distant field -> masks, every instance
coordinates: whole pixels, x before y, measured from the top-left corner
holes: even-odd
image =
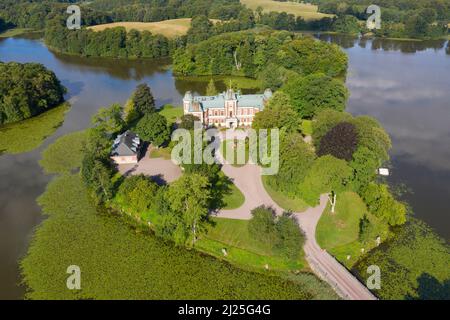
[[[121,27],[125,27],[127,31],[134,29],[140,31],[149,31],[155,34],[161,34],[169,38],[185,35],[190,27],[191,19],[189,18],[183,18],[181,19],[176,19],[168,20],[157,22],[120,22],[98,25],[90,27],[89,28],[95,31],[100,31],[104,30],[108,28]],[[210,19],[214,22],[216,22],[220,20]]]
[[[325,17],[331,17],[334,15],[319,13],[317,5],[307,4],[303,4],[295,2],[282,2],[270,0],[240,0],[242,4],[253,10],[260,6],[262,7],[264,12],[269,12],[273,11],[278,12],[285,12],[293,14],[297,16],[301,16],[306,20],[312,20],[319,19]]]

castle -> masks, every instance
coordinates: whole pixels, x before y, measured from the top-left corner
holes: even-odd
[[[184,114],[191,114],[199,118],[204,126],[211,126],[233,128],[240,126],[251,126],[256,113],[263,110],[266,103],[272,96],[272,91],[267,88],[263,94],[257,94],[243,95],[238,92],[234,92],[231,88],[226,91],[215,96],[193,96],[190,91],[186,92],[183,101],[183,106]]]

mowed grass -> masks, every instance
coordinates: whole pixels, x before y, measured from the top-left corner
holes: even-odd
[[[361,198],[355,192],[345,192],[337,195],[337,200],[335,212],[331,214],[331,208],[329,204],[319,220],[316,231],[316,239],[321,248],[326,249],[340,261],[348,267],[353,266],[359,259],[363,255],[376,246],[375,238],[367,244],[359,243],[359,224],[362,217],[366,215],[376,230],[374,234],[379,235],[383,241],[388,237],[388,229],[387,225],[368,212],[366,206]],[[360,251],[364,248],[364,252]],[[346,258],[350,255],[350,259]]]
[[[175,19],[167,20],[156,22],[118,22],[98,25],[89,27],[89,29],[96,31],[102,31],[109,28],[120,27],[124,27],[128,31],[133,29],[139,31],[148,31],[154,34],[160,34],[165,36],[169,38],[173,38],[185,35],[190,27],[191,23],[191,18],[182,18],[180,19]],[[220,20],[210,19],[215,23]]]
[[[248,232],[248,220],[242,220],[218,218],[213,218],[215,225],[209,229],[207,234],[200,239],[196,244],[197,249],[203,251],[216,257],[230,262],[244,269],[261,271],[266,270],[266,265],[273,271],[295,271],[304,269],[306,264],[304,260],[303,250],[297,261],[291,261],[287,259],[273,254],[271,248],[253,239]],[[226,250],[228,256],[224,256],[222,249]]]
[[[241,191],[236,187],[234,183],[230,184],[230,189],[228,193],[226,193],[223,197],[223,201],[225,205],[222,209],[228,210],[240,208],[244,203],[245,202],[245,198]]]
[[[31,151],[39,147],[46,138],[53,134],[58,127],[63,123],[65,115],[70,106],[66,103],[58,107],[52,109],[32,118],[15,123],[0,126],[0,154],[5,153],[17,154]]]
[[[178,121],[183,115],[183,111],[182,107],[177,107],[167,104],[169,105],[164,105],[159,111],[160,114],[164,116],[169,124],[172,124]]]
[[[271,187],[268,180],[270,178],[267,176],[262,176],[262,181],[266,191],[275,202],[282,208],[287,211],[300,212],[305,211],[309,206],[303,199],[299,198],[292,198],[283,193],[278,191]]]
[[[331,17],[334,15],[319,13],[317,5],[307,4],[303,4],[295,2],[282,2],[270,0],[241,0],[241,3],[245,5],[250,9],[255,10],[259,7],[262,7],[264,12],[285,12],[289,14],[293,14],[296,16],[300,16],[307,20],[315,20],[320,19],[326,17]]]

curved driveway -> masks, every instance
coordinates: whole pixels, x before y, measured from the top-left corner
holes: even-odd
[[[342,298],[356,300],[373,300],[377,298],[344,267],[328,253],[320,248],[316,241],[315,236],[316,226],[322,213],[325,209],[327,204],[327,195],[322,195],[320,199],[320,204],[301,213],[294,213],[297,218],[301,228],[305,232],[306,240],[304,247],[306,258],[312,270],[321,278],[329,283]],[[284,211],[275,203],[266,191],[261,180],[261,168],[253,164],[248,164],[242,167],[234,167],[225,163],[222,167],[223,172],[232,179],[234,183],[241,191],[245,197],[245,202],[240,208],[232,210],[221,210],[216,213],[217,217],[247,220],[251,218],[251,210],[261,205],[271,206],[280,214]]]

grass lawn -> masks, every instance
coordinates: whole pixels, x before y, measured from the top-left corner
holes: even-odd
[[[168,147],[164,148],[153,148],[153,146],[150,152],[150,158],[163,158],[166,160],[170,160],[171,158],[171,154],[172,150]]]
[[[14,29],[9,29],[1,33],[0,34],[0,38],[4,38],[17,36],[28,32],[32,31],[32,29],[24,28],[12,28]]]
[[[169,124],[173,124],[174,123],[183,116],[183,110],[181,107],[177,107],[167,104],[169,105],[164,105],[159,111],[160,114],[164,116]]]
[[[303,17],[306,20],[313,20],[320,19],[326,17],[331,17],[334,15],[319,13],[317,5],[307,4],[303,4],[295,2],[285,1],[287,2],[282,2],[270,0],[241,0],[240,2],[245,5],[252,10],[256,10],[260,6],[262,7],[264,12],[284,12],[292,14]]]
[[[271,248],[266,246],[251,238],[248,232],[248,220],[241,220],[217,218],[212,218],[216,225],[210,228],[207,234],[200,239],[196,244],[196,248],[219,258],[230,262],[245,269],[254,270],[265,270],[265,265],[269,265],[269,270],[284,271],[304,269],[306,264],[304,260],[303,250],[298,260],[294,261],[290,261],[282,257],[273,255]],[[227,256],[225,257],[222,252],[223,247],[227,250]]]
[[[52,109],[32,118],[15,123],[0,126],[0,154],[5,153],[17,154],[18,153],[29,152],[40,146],[45,139],[54,133],[59,126],[63,123],[65,115],[70,106],[66,103],[58,107]]]
[[[369,244],[363,244],[358,241],[360,220],[365,214],[376,228],[375,233],[381,236],[382,240],[386,239],[388,235],[388,229],[387,225],[368,212],[366,206],[361,198],[355,192],[345,192],[337,195],[337,202],[334,215],[332,212],[329,204],[318,223],[316,231],[316,238],[318,243],[322,248],[327,250],[348,267],[351,267],[363,254],[360,249],[364,248],[366,253],[376,245],[375,238]],[[350,259],[346,258],[350,255]]]
[[[267,176],[262,176],[262,181],[266,191],[270,196],[279,206],[285,210],[289,210],[295,212],[301,212],[305,210],[309,207],[307,203],[302,199],[300,198],[292,198],[274,189],[269,185],[268,181],[269,177]]]
[[[164,35],[169,38],[172,38],[185,35],[190,27],[191,23],[191,18],[183,18],[179,19],[175,19],[167,20],[156,22],[120,22],[104,24],[88,27],[95,31],[102,31],[108,28],[121,27],[125,27],[127,31],[134,29],[140,31],[150,31],[151,33]],[[220,20],[211,19],[214,23]]]
[[[230,185],[231,192],[224,195],[223,198],[225,205],[222,209],[230,210],[232,209],[236,209],[240,207],[244,204],[245,198],[241,191],[233,184]]]
[[[47,147],[42,153],[42,159],[38,162],[44,169],[45,173],[60,173],[69,172],[80,167],[83,159],[83,154],[82,149],[86,142],[87,136],[85,131],[81,131],[79,132],[75,132],[61,137],[52,144]]]

